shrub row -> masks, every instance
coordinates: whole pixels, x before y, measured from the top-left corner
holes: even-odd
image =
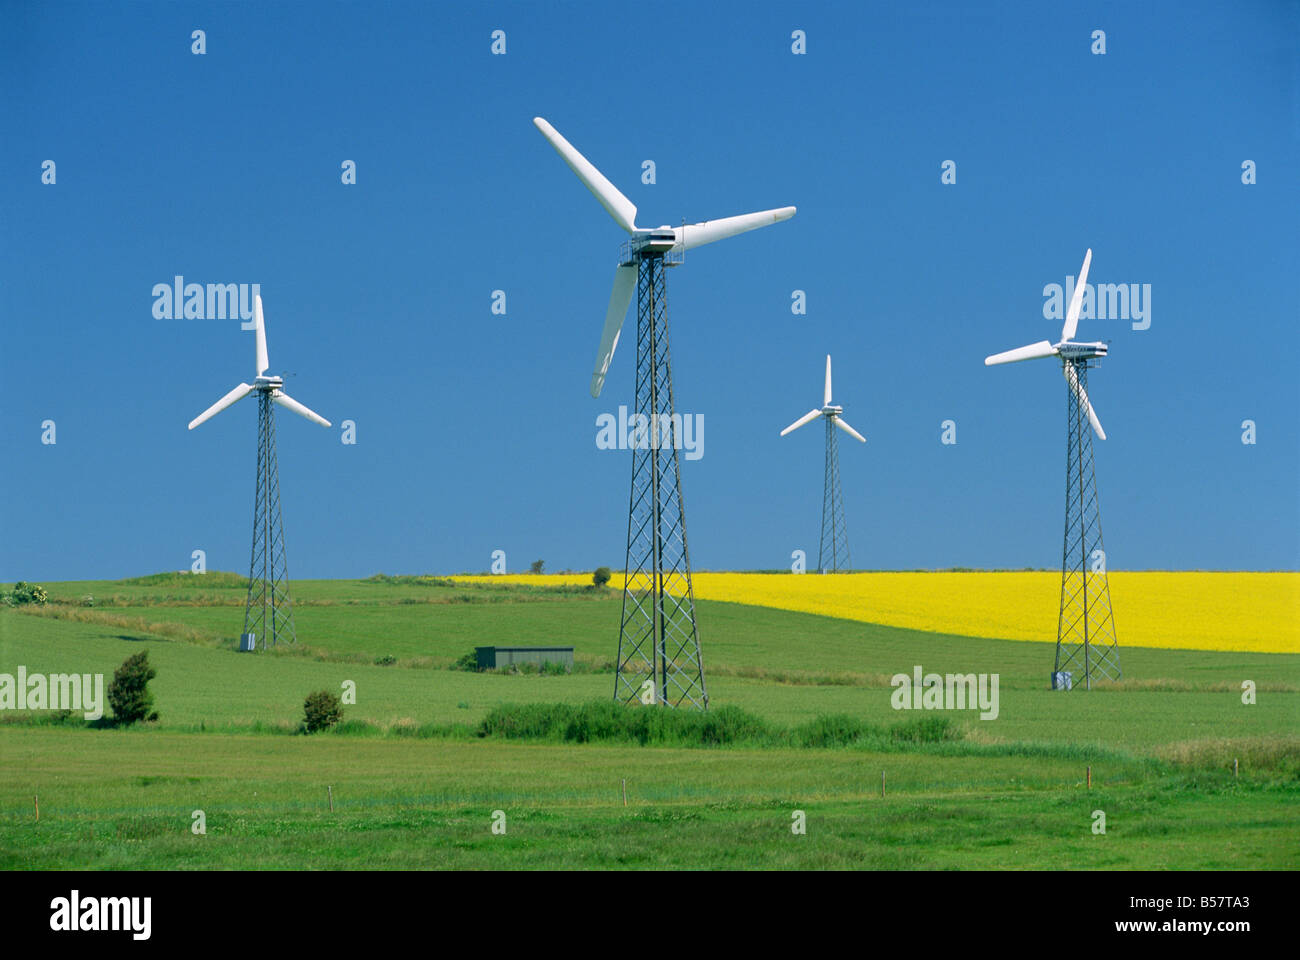
[[[861,745],[886,748],[903,744],[935,743],[959,738],[959,732],[949,717],[929,716],[913,718],[888,726],[872,725],[848,715],[823,716],[793,729],[776,726],[736,706],[726,706],[705,712],[693,710],[630,706],[608,700],[579,703],[506,704],[495,708],[481,721],[477,731],[480,737],[574,743],[605,742],[692,747],[737,744],[769,746],[834,747]]]

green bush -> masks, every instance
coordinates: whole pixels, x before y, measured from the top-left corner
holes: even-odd
[[[307,733],[312,733],[332,727],[342,719],[342,707],[339,697],[328,691],[321,690],[308,695],[304,702],[304,728]]]
[[[597,587],[604,587],[611,579],[612,573],[609,567],[605,566],[600,566],[593,573],[593,584]]]
[[[477,652],[471,651],[458,658],[449,669],[470,672],[478,672],[478,665]]]
[[[22,581],[18,581],[14,586],[12,590],[5,595],[7,606],[17,606],[30,604],[35,605],[46,605],[48,598],[45,588],[38,584],[33,584]]]
[[[374,664],[379,665],[385,666],[397,664],[397,658],[392,655],[384,655],[376,658],[375,657]]]
[[[530,566],[530,572],[533,574],[539,575],[543,573],[544,569],[544,561],[540,559],[532,562]]]
[[[157,670],[149,664],[147,650],[130,656],[116,671],[107,691],[107,696],[113,715],[114,723],[121,725],[128,725],[144,720],[157,721],[158,713],[152,710],[153,702],[152,695],[147,686],[148,682],[157,676]]]

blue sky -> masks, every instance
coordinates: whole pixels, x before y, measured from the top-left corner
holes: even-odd
[[[630,401],[635,350],[627,335],[598,401],[587,390],[621,232],[531,125],[544,115],[638,205],[645,226],[795,204],[793,221],[693,251],[668,280],[678,409],[705,417],[704,457],[682,467],[692,558],[697,569],[787,568],[795,548],[816,556],[822,493],[822,430],[778,431],[819,401],[825,353],[835,356],[836,399],[869,443],[840,446],[853,563],[867,569],[1059,565],[1063,499],[1065,383],[1051,361],[985,369],[984,355],[1060,334],[1043,315],[1043,286],[1074,275],[1088,246],[1095,282],[1151,284],[1151,326],[1085,318],[1079,337],[1110,340],[1111,354],[1089,382],[1109,439],[1095,445],[1106,544],[1111,568],[1295,569],[1300,555],[1298,388],[1290,355],[1299,317],[1300,4],[1246,1],[1232,4],[663,4],[633,22],[606,4],[0,4],[0,310],[5,322],[0,364],[0,580],[117,577],[188,567],[192,549],[205,549],[209,569],[248,569],[257,409],[248,399],[190,433],[185,424],[253,370],[253,337],[232,320],[155,319],[151,289],[158,282],[259,283],[265,301],[272,371],[289,374],[286,390],[336,423],[331,431],[279,411],[279,463],[292,577],[484,570],[500,548],[514,571],[541,557],[550,569],[622,566],[631,454],[596,448],[596,417]],[[791,314],[792,290],[806,290],[808,315]],[[357,444],[340,443],[342,420],[356,421]],[[357,184],[340,183],[342,161],[356,161]],[[506,55],[489,52],[494,29],[506,31]],[[957,444],[940,444],[945,419],[957,422]],[[191,54],[192,30],[206,31],[206,54]],[[1106,31],[1106,55],[1090,53],[1094,29]],[[806,31],[807,54],[791,53],[793,30]],[[56,184],[41,184],[42,161],[56,161]],[[943,161],[956,162],[957,184],[940,183]],[[656,162],[656,184],[641,184],[642,161]],[[490,312],[496,289],[506,291],[506,316]],[[1245,419],[1256,421],[1257,443],[1240,442]],[[44,420],[56,421],[56,444],[41,443]],[[1257,184],[1241,183],[1243,161],[1255,162]]]

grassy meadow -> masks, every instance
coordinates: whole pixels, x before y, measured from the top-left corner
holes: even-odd
[[[703,599],[697,605],[712,712],[735,707],[766,733],[716,746],[504,738],[484,730],[493,712],[609,699],[621,594],[576,583],[484,583],[417,577],[293,583],[298,645],[252,656],[234,650],[243,619],[244,578],[212,573],[47,585],[49,605],[0,610],[0,673],[111,673],[127,656],[146,648],[159,676],[150,684],[161,719],[129,729],[95,728],[39,712],[0,711],[0,865],[6,868],[669,867],[700,868],[1225,868],[1294,867],[1300,859],[1293,808],[1300,797],[1300,655],[1242,650],[1183,650],[1121,646],[1125,681],[1084,694],[1049,691],[1050,646],[981,636],[985,628],[939,633],[759,605]],[[920,664],[926,672],[999,674],[999,717],[982,721],[974,711],[895,711],[888,678]],[[475,673],[451,668],[476,645],[573,645],[578,668],[566,675]],[[297,734],[306,693],[357,687],[340,729],[308,736]],[[872,732],[837,746],[809,746],[801,733],[842,716]],[[899,724],[940,714],[947,722],[943,737],[915,740],[890,737]],[[790,832],[795,809],[806,814],[807,834]],[[190,832],[193,811],[204,811],[206,835]],[[1107,815],[1106,835],[1092,833],[1095,809]],[[1245,680],[1255,682],[1257,703],[1241,703]],[[497,809],[507,818],[504,836],[489,829]]]

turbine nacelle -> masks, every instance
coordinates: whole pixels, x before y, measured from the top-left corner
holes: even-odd
[[[677,248],[680,242],[677,231],[673,227],[664,226],[656,229],[638,230],[634,232],[625,246],[633,257],[647,252],[660,254],[669,252]]]
[[[1056,344],[1054,348],[1058,356],[1065,360],[1083,360],[1106,357],[1108,350],[1108,345],[1103,342],[1094,342],[1090,343],[1063,341]]]

